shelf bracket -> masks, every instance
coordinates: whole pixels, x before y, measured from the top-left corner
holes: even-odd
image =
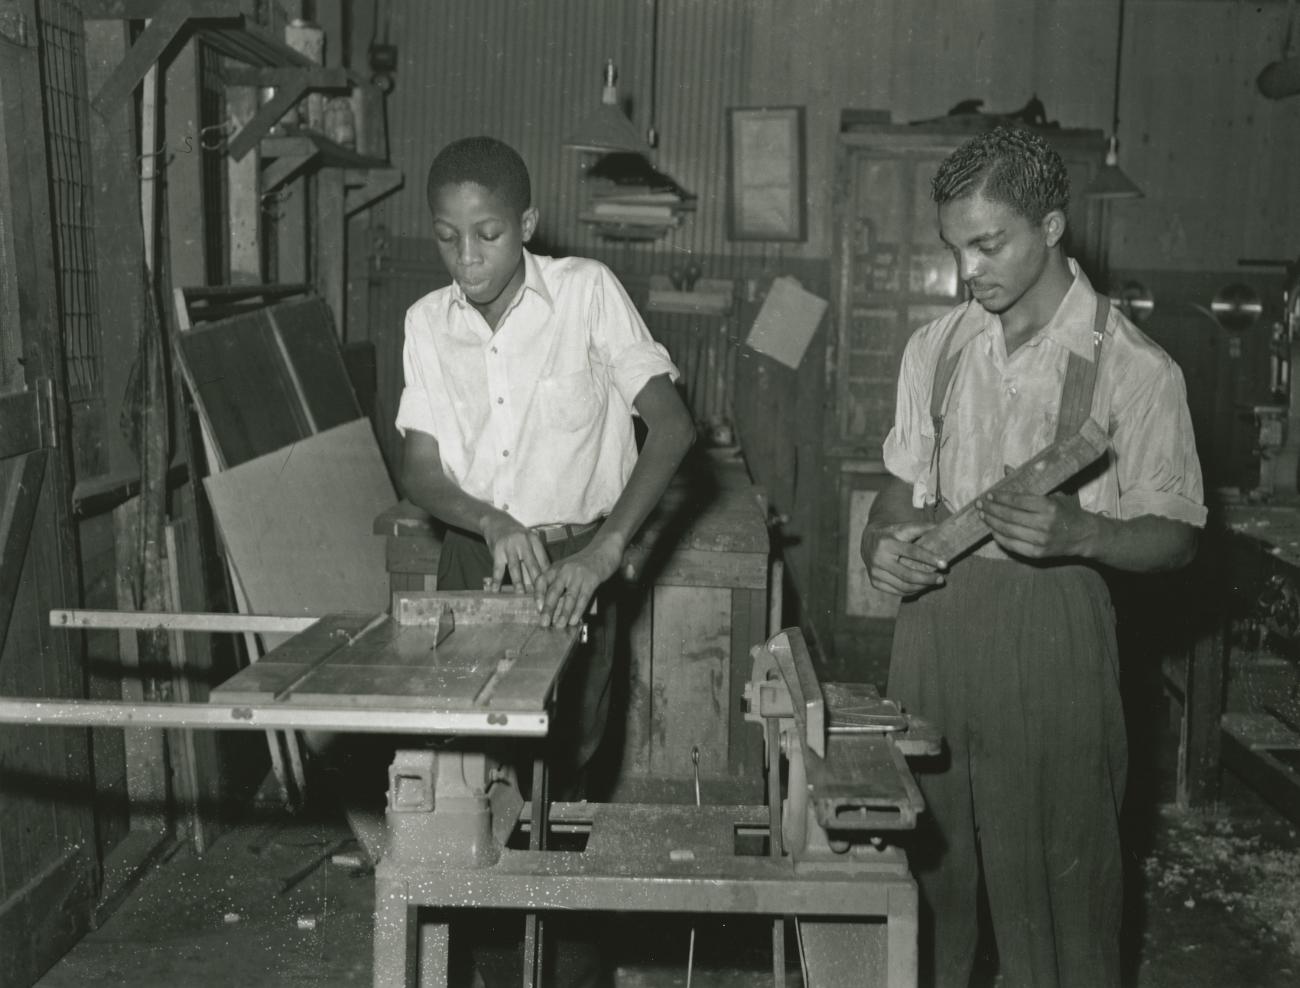
[[[381,198],[399,189],[403,183],[403,173],[398,169],[372,169],[365,173],[365,182],[358,187],[348,189],[345,195],[345,215],[350,216],[368,207]],[[349,171],[349,176],[355,174]]]
[[[295,177],[320,155],[319,151],[310,154],[300,155],[290,155],[277,158],[262,171],[262,195],[268,194]]]
[[[234,85],[262,87],[274,86],[276,91],[274,97],[260,107],[254,116],[230,140],[227,147],[230,155],[236,161],[241,160],[309,90],[330,89],[348,89],[349,79],[346,70],[339,68],[295,67],[255,69],[231,73],[227,83]]]
[[[149,69],[172,43],[194,14],[192,0],[162,0],[152,15],[146,27],[101,87],[92,102],[94,109],[103,116],[114,112],[120,103],[131,94]]]
[[[260,107],[239,132],[230,139],[227,146],[230,157],[236,161],[241,160],[298,101],[307,91],[307,84],[301,80],[278,88],[274,97]]]

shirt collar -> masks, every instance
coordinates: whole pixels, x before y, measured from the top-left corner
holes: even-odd
[[[1102,304],[1100,297],[1093,289],[1087,276],[1073,259],[1067,259],[1069,268],[1074,277],[1073,282],[1052,318],[1039,335],[1043,338],[1047,338],[1086,359],[1092,361],[1095,351],[1093,331],[1097,305]]]
[[[1086,275],[1074,260],[1067,258],[1067,264],[1073,277],[1073,282],[1049,322],[1027,345],[1047,339],[1089,360],[1094,357],[1093,325],[1099,298]],[[967,307],[953,335],[947,352],[956,352],[978,335],[1000,330],[1001,326],[999,318],[983,309],[975,299],[966,302]]]
[[[525,248],[521,248],[525,269],[525,278],[522,288],[510,305],[511,310],[528,290],[536,293],[550,309],[554,310],[554,300],[546,284],[536,257]],[[451,285],[451,299],[453,304],[467,307],[469,303],[460,284],[453,279]]]

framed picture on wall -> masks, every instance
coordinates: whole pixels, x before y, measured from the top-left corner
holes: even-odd
[[[804,107],[794,106],[766,108],[733,107],[727,110],[728,185],[727,198],[728,237],[732,240],[769,241],[802,241],[806,239],[806,189]]]

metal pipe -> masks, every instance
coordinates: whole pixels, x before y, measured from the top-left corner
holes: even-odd
[[[64,609],[50,610],[49,622],[51,627],[135,630],[162,630],[222,633],[298,633],[318,622],[318,617],[240,614]]]
[[[342,732],[399,733],[463,736],[543,737],[547,734],[549,718],[545,712],[456,711],[419,709],[375,709],[311,706],[297,702],[273,704],[221,703],[135,703],[89,700],[55,700],[0,697],[0,722],[44,726],[185,728],[223,730],[312,729]]]

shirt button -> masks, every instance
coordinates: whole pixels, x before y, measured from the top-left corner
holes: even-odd
[[[508,503],[503,503],[501,509],[501,510],[506,511],[508,511],[510,507]]]
[[[492,346],[489,351],[493,354],[496,354],[498,351],[496,346]]]
[[[1015,385],[1008,385],[1008,393],[1013,396],[1017,395],[1018,391]]]
[[[508,449],[502,451],[502,456],[504,457],[508,457],[509,455],[509,450]]]
[[[504,398],[502,397],[498,397],[497,400],[497,404],[500,405],[504,403]]]

